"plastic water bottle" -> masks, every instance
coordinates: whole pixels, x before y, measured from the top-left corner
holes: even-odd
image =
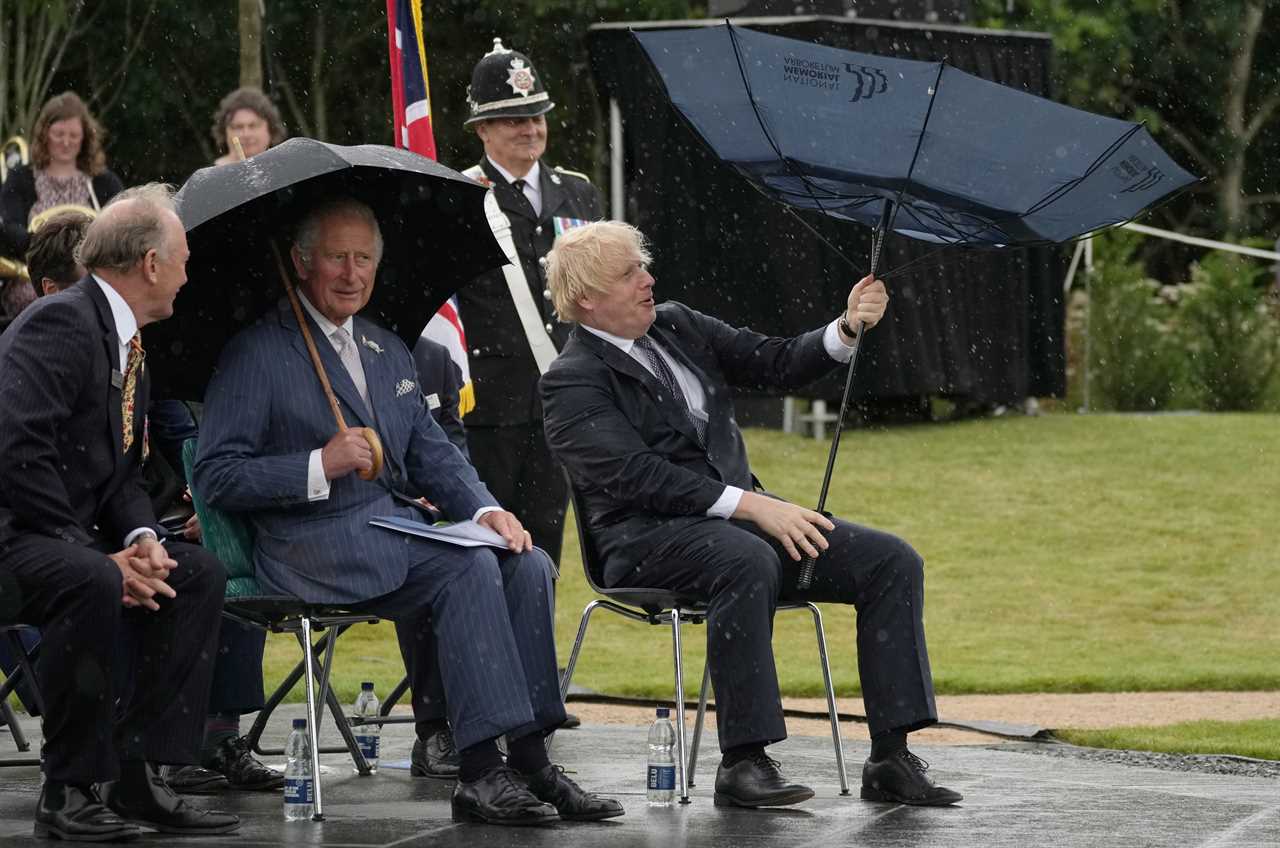
[[[292,730],[285,748],[286,764],[283,801],[284,821],[302,821],[311,819],[314,808],[314,779],[306,718],[293,719]]]
[[[675,789],[674,730],[669,718],[670,708],[660,707],[656,711],[656,718],[650,729],[648,736],[647,797],[649,806],[663,807],[672,805]]]
[[[370,769],[370,773],[376,773],[380,749],[380,738],[381,724],[360,724],[356,729],[354,736],[360,750]],[[354,705],[354,714],[359,717],[377,717],[380,705],[379,700],[374,691],[374,684],[370,682],[362,682],[361,691]]]

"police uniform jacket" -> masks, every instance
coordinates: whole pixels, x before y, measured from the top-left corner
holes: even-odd
[[[476,394],[476,406],[467,416],[467,426],[501,426],[531,423],[542,419],[537,387],[539,372],[501,269],[486,273],[459,292],[460,309],[469,349],[471,374]],[[509,184],[484,156],[479,166],[467,170],[467,175],[491,185],[499,206],[511,222],[512,236],[533,300],[558,350],[568,339],[569,325],[556,321],[541,261],[551,249],[557,232],[556,218],[598,220],[604,216],[604,203],[600,192],[585,178],[550,167],[543,159],[540,170],[541,214],[537,216],[522,192]]]

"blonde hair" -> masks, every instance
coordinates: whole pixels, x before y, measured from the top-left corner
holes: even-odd
[[[607,293],[614,278],[631,257],[632,251],[637,252],[641,261],[647,264],[651,259],[646,238],[640,230],[625,222],[609,220],[591,223],[570,229],[558,236],[551,251],[547,256],[547,277],[553,305],[561,321],[580,321],[579,299],[590,294],[602,295]]]

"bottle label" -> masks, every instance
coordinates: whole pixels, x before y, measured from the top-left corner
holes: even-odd
[[[378,760],[380,749],[380,735],[357,735],[355,738],[360,751],[363,757],[369,761]]]
[[[310,804],[314,803],[313,786],[313,779],[309,777],[286,777],[284,785],[284,804]]]
[[[648,790],[669,791],[675,789],[675,765],[649,765],[648,770],[647,786]]]

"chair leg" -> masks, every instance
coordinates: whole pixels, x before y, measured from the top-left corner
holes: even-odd
[[[560,682],[560,695],[563,704],[566,700],[568,692],[585,636],[591,615],[600,604],[600,600],[593,600],[586,605],[583,612],[573,647]],[[547,735],[546,746],[549,758],[556,734],[554,729]]]
[[[38,682],[33,663],[38,658],[42,645],[38,642],[29,652],[23,643],[17,630],[9,630],[8,635],[13,651],[22,673],[30,684],[31,692],[41,716],[46,715],[46,706]]]
[[[31,747],[24,734],[15,714],[8,702],[7,693],[4,693],[0,700],[0,715],[9,729],[18,752],[28,752]]]
[[[839,724],[838,713],[829,664],[827,646],[821,612],[814,603],[806,603],[807,607],[813,616],[820,659],[824,680],[828,709],[832,730],[832,735],[842,796],[848,796],[850,792]]]
[[[709,662],[704,662],[704,672],[700,690],[699,701],[692,744],[689,759],[688,778],[687,782],[689,787],[693,787],[695,783],[695,775],[700,744],[700,739],[703,732],[710,680],[709,671]]]
[[[314,796],[313,821],[324,821],[319,755],[319,743],[318,722],[320,714],[316,704],[314,659],[312,651],[312,634],[310,618],[304,615],[301,619],[301,630],[298,636],[302,642],[306,675],[305,680],[307,717],[310,740],[313,777]],[[330,638],[335,634],[329,633]]]
[[[334,718],[336,728],[344,741],[347,752],[351,757],[358,773],[362,776],[371,775],[371,769],[364,757],[354,737],[343,707],[329,685],[334,653],[339,632],[335,630],[329,633],[325,645],[325,657],[320,678],[320,702],[326,703]]]
[[[273,713],[302,678],[308,667],[304,656],[295,666],[266,700],[262,708],[258,713],[246,737],[251,749],[260,756],[279,756],[284,754],[284,748],[264,748],[261,744],[261,738]],[[313,656],[318,655],[328,648],[327,636],[310,647]],[[350,627],[347,623],[328,629],[335,640]],[[319,753],[342,753],[348,751],[350,747],[330,747],[320,749]],[[294,632],[303,651],[308,649],[300,633]]]
[[[389,694],[387,698],[381,705],[379,711],[379,717],[385,717],[389,716],[393,708],[409,689],[409,678],[407,674]]]
[[[687,756],[685,732],[684,711],[685,706],[679,610],[672,608],[671,615],[676,693],[676,721],[678,785],[681,804],[689,804],[687,776]]]

